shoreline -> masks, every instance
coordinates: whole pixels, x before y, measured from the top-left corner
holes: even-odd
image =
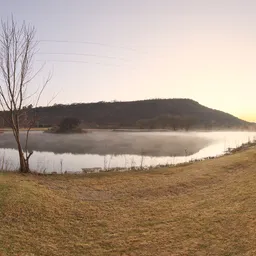
[[[190,130],[179,129],[175,130],[171,129],[162,129],[158,128],[152,129],[126,128],[117,128],[119,129],[111,128],[82,128],[83,131],[88,132],[107,132],[105,131],[114,132],[175,132],[182,132],[186,133],[193,132],[239,132],[255,132],[256,130],[256,129],[223,129],[219,128],[213,129],[199,129],[201,128],[195,129],[188,129]],[[30,132],[37,131],[47,132],[48,131],[50,127],[45,128],[41,127],[40,128],[36,127],[33,127],[35,128],[31,128]],[[9,132],[13,130],[10,128],[0,128],[0,132]],[[20,131],[27,131],[27,128],[20,128]],[[66,133],[69,134],[73,134],[71,133]]]
[[[73,174],[89,174],[96,173],[115,172],[119,172],[140,171],[148,171],[156,169],[178,167],[190,165],[197,162],[200,162],[212,159],[216,159],[230,155],[240,152],[248,150],[256,146],[256,141],[252,141],[254,142],[250,142],[244,143],[240,146],[233,148],[229,148],[222,154],[221,154],[214,156],[210,156],[202,158],[190,160],[190,161],[174,164],[161,164],[154,166],[144,166],[146,167],[136,166],[127,168],[117,167],[107,169],[95,167],[93,168],[82,168],[82,172],[78,172]]]
[[[100,155],[102,154],[95,153],[101,158],[89,165],[91,167],[86,167],[86,162],[83,161],[67,165],[63,167],[61,159],[60,162],[59,168],[49,168],[46,166],[39,169],[35,165],[31,165],[31,170],[33,173],[50,174],[64,174],[68,173],[71,174],[113,172],[143,171],[161,168],[172,168],[172,167],[188,165],[193,163],[210,159],[213,159],[247,149],[255,145],[255,137],[248,135],[248,141],[244,137],[243,141],[247,141],[240,146],[232,144],[232,148],[225,147],[216,151],[210,151],[205,154],[199,154],[194,156],[189,150],[184,153],[183,145],[181,148],[183,154],[177,159],[171,159],[176,157],[179,155],[168,155],[172,158],[165,160],[157,160],[151,161],[146,152],[140,149],[135,157],[136,161],[131,158],[131,165],[129,161],[129,153],[117,154],[110,154],[110,160],[107,159],[107,153]],[[128,161],[122,162],[111,164],[110,163],[113,157],[117,155],[128,155]],[[159,143],[159,138],[163,139],[161,144],[167,142],[165,136],[159,136],[158,137],[154,136],[147,136],[156,139]],[[44,141],[48,146],[48,141],[43,137],[41,133],[35,133],[36,137],[42,137],[42,139],[38,141]],[[58,137],[60,141],[67,137],[59,135]],[[109,137],[111,133],[109,133],[107,138],[117,138],[117,135]],[[38,142],[32,140],[34,136],[31,136],[30,141],[31,143]],[[15,170],[15,168],[11,169],[7,167],[6,171],[10,171]],[[81,137],[77,137],[77,141],[81,143]],[[1,135],[3,145],[3,140],[7,136]],[[188,143],[188,138],[184,135],[186,143]],[[70,137],[73,143],[75,137]],[[155,151],[161,152],[158,147]],[[109,150],[110,145],[104,149]],[[122,138],[125,136],[121,135],[118,137]],[[40,153],[40,150],[33,149],[38,152]],[[135,136],[136,140],[138,140],[138,136]],[[104,156],[104,166],[102,163]],[[51,135],[48,139],[52,140]],[[90,137],[85,136],[86,140]],[[149,142],[148,137],[145,141]],[[96,136],[99,139],[100,134]],[[43,150],[44,153],[49,151]],[[134,148],[134,143],[132,139],[133,146]],[[143,139],[144,137],[147,135],[143,135]],[[173,143],[173,137],[171,141]],[[164,155],[158,155],[161,157]],[[105,156],[106,158],[106,164],[105,161]]]
[[[71,172],[73,171],[66,171],[61,173],[54,171],[49,173],[45,172],[31,171],[30,174],[37,175],[43,175],[47,176],[56,175],[76,175],[80,176],[92,174],[115,173],[122,173],[127,172],[125,173],[134,172],[146,172],[150,173],[151,171],[164,169],[168,168],[172,169],[175,168],[188,166],[198,162],[203,162],[209,160],[216,160],[230,155],[234,155],[241,152],[249,150],[255,147],[256,145],[256,141],[252,141],[254,142],[250,142],[244,143],[240,146],[233,148],[229,148],[222,154],[221,154],[214,156],[210,156],[202,158],[190,160],[185,162],[174,164],[160,164],[153,166],[134,166],[126,168],[122,167],[104,168],[99,167],[87,168],[81,168],[81,171]],[[2,170],[0,173],[20,173],[17,171],[8,171]]]

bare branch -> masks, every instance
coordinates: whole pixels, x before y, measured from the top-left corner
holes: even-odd
[[[34,56],[37,51],[37,42],[34,40],[36,31],[34,27],[27,25],[24,21],[19,27],[12,16],[10,22],[1,20],[0,45],[0,105],[1,109],[0,114],[5,121],[12,129],[17,145],[20,161],[20,170],[25,172],[29,171],[29,159],[32,153],[28,153],[28,141],[29,133],[33,125],[35,125],[36,119],[36,107],[37,107],[42,94],[51,77],[50,74],[40,90],[39,86],[35,93],[27,96],[28,86],[35,77],[40,73],[44,66],[44,64],[36,73],[32,72]],[[22,148],[20,138],[20,124],[28,126],[26,135],[25,156]],[[29,114],[26,105],[26,100],[29,98],[34,98],[36,102],[34,115]]]
[[[51,100],[47,103],[47,107],[51,105],[52,103],[57,97],[61,92],[62,90],[59,91],[59,92],[54,95],[53,96]]]
[[[39,93],[36,101],[35,108],[39,107],[38,106],[38,104],[42,95],[42,94],[45,89],[47,85],[50,81],[52,77],[52,74],[49,74],[48,77],[44,83]]]

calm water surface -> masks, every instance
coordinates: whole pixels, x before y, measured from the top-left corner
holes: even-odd
[[[79,172],[84,168],[92,168],[99,167],[105,169],[116,167],[128,168],[138,166],[155,166],[161,164],[175,164],[212,156],[222,155],[229,147],[237,147],[244,143],[256,139],[256,132],[154,132],[105,132],[93,132],[88,134],[66,135],[47,134],[40,132],[35,132],[31,133],[30,142],[30,150],[34,151],[30,161],[30,165],[31,169],[41,172],[56,172],[61,173],[66,171],[71,172]],[[11,133],[5,133],[0,135],[0,169],[11,170],[17,169],[18,165],[18,155]]]

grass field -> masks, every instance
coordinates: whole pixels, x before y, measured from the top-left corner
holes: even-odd
[[[171,255],[180,256],[189,255],[193,256],[214,255],[222,256],[241,255],[256,255],[256,149],[249,150],[216,159],[199,162],[181,167],[153,170],[149,172],[108,173],[85,175],[23,175],[15,173],[0,173],[0,255],[66,255]]]

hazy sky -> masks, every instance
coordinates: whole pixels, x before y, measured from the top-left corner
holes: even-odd
[[[34,25],[37,30],[37,39],[41,41],[38,46],[39,50],[36,56],[35,68],[39,67],[42,63],[46,62],[43,72],[34,83],[41,83],[49,71],[53,71],[53,77],[42,99],[42,105],[55,94],[60,92],[55,100],[56,103],[90,102],[118,100],[130,100],[154,98],[191,98],[206,106],[222,110],[243,118],[256,121],[256,1],[252,0],[121,0],[12,0],[6,1],[0,0],[1,7],[0,12],[1,18],[5,19],[12,14],[18,22],[25,21]]]

